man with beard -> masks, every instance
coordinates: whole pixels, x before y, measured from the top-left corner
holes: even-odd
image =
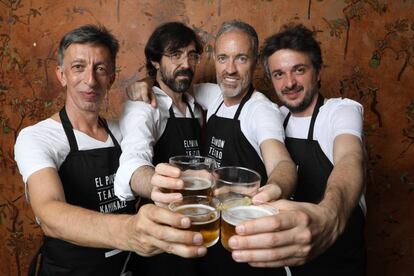
[[[132,200],[137,196],[143,197],[140,204],[147,203],[152,187],[150,182],[154,172],[154,166],[163,162],[168,162],[170,157],[178,155],[200,155],[200,144],[201,126],[203,122],[202,111],[196,104],[193,97],[187,93],[192,83],[194,73],[202,52],[202,45],[194,31],[180,22],[169,22],[156,28],[150,37],[145,47],[146,65],[149,76],[155,77],[155,85],[151,88],[158,101],[158,108],[154,108],[144,102],[126,102],[120,120],[120,126],[123,139],[121,143],[122,151],[120,159],[120,165],[115,178],[115,194],[122,199],[128,201]],[[191,269],[191,261],[165,253],[155,257],[147,258],[140,258],[137,267],[141,275],[161,275],[167,272],[173,267],[177,267],[185,274],[186,269]],[[182,195],[178,194],[177,200]]]
[[[258,52],[258,36],[253,27],[246,23],[239,21],[224,22],[218,32],[216,38],[214,55],[217,80],[218,84],[199,84],[194,87],[194,94],[197,101],[203,108],[207,109],[207,140],[206,155],[215,159],[220,166],[242,166],[257,171],[262,176],[262,186],[257,194],[253,198],[253,202],[266,202],[281,198],[286,198],[293,192],[296,179],[296,169],[284,145],[284,136],[281,115],[277,107],[261,93],[254,89],[251,82],[257,62]],[[222,247],[221,242],[209,248],[206,256],[197,260],[197,272],[190,275],[235,275],[239,274],[258,275],[286,275],[285,271],[281,269],[255,268],[245,264],[237,263],[232,259],[231,254]],[[170,202],[173,194],[163,193],[163,188],[176,188],[179,182],[175,177],[179,177],[179,170],[167,164],[158,164],[152,183],[154,187],[151,198],[157,203],[166,204]],[[148,98],[146,85],[142,83],[131,86],[130,97],[141,99]]]
[[[301,25],[287,26],[280,32],[267,39],[262,54],[263,63],[267,73],[272,82],[278,97],[285,106],[281,109],[285,117],[286,145],[293,159],[298,166],[298,185],[293,197],[296,202],[281,200],[273,204],[281,212],[275,216],[240,224],[236,229],[238,235],[231,238],[230,243],[233,250],[233,256],[237,261],[250,263],[256,266],[276,266],[291,265],[292,275],[365,275],[365,253],[363,232],[366,208],[363,192],[364,186],[363,145],[362,141],[363,109],[360,104],[352,100],[338,98],[326,99],[319,93],[322,62],[321,49],[310,30]]]

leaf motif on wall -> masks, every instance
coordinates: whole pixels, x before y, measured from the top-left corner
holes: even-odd
[[[414,68],[414,22],[409,23],[409,19],[398,19],[391,23],[385,24],[384,28],[386,32],[383,38],[376,41],[376,48],[371,59],[370,58],[369,64],[372,68],[376,68],[380,65],[380,61],[387,52],[391,52],[394,56],[396,61],[403,59],[403,63],[397,75],[397,80],[400,81],[403,74],[408,67]]]

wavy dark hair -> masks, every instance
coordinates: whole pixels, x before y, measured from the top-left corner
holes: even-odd
[[[146,66],[148,75],[155,76],[157,70],[151,62],[160,62],[160,61],[164,53],[172,53],[182,48],[186,47],[192,43],[194,43],[196,52],[200,54],[203,52],[203,47],[201,42],[199,38],[195,32],[190,28],[182,23],[178,22],[168,22],[157,27],[151,35],[145,47]]]
[[[266,39],[261,53],[261,60],[265,69],[267,75],[270,79],[270,73],[268,61],[269,57],[274,53],[279,50],[284,49],[288,49],[304,53],[310,56],[313,67],[319,72],[323,64],[321,49],[319,43],[315,40],[313,32],[301,24],[296,25],[284,25],[281,31],[273,35]]]

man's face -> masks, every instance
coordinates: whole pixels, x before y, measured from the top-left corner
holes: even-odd
[[[187,92],[191,85],[197,63],[199,63],[194,60],[194,56],[198,55],[196,51],[194,43],[192,43],[188,46],[180,49],[174,52],[163,55],[160,64],[160,68],[159,70],[162,83],[163,82],[173,91],[177,93],[182,93]]]
[[[217,81],[223,93],[223,97],[229,99],[240,100],[248,90],[249,86],[250,86],[256,63],[256,58],[254,54],[250,37],[245,33],[238,30],[234,30],[223,34],[216,40],[215,49],[215,64],[217,79]]]
[[[291,112],[305,116],[312,114],[313,108],[313,104],[316,98],[315,96],[318,92],[318,82],[320,79],[320,75],[313,66],[310,58],[307,54],[287,49],[282,49],[277,51],[269,57],[268,62],[271,79],[277,95],[280,100]]]
[[[99,111],[100,106],[107,92],[110,88],[115,78],[114,71],[114,65],[111,58],[109,49],[102,45],[88,44],[72,44],[64,51],[63,65],[56,68],[56,74],[62,86],[66,87],[67,92],[66,99],[66,105],[70,106],[80,111],[93,112]]]

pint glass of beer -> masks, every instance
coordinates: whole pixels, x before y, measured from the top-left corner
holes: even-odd
[[[228,200],[232,200],[235,198],[250,198],[256,194],[260,186],[261,177],[258,173],[253,170],[243,167],[227,166],[218,168],[213,171],[214,183],[214,195],[224,204]]]
[[[212,187],[213,181],[211,172],[216,168],[216,162],[212,159],[208,157],[200,156],[174,156],[169,159],[169,164],[179,168],[181,171],[181,178],[184,182],[184,190],[180,191],[184,196],[193,195],[203,195],[208,196],[212,195]],[[179,192],[174,190],[170,190],[167,192]]]
[[[221,242],[224,248],[225,248],[229,251],[232,251],[228,244],[228,242],[231,236],[236,235],[235,228],[239,223],[250,220],[272,215],[277,214],[277,210],[270,205],[266,204],[258,205],[243,205],[233,204],[233,206],[227,209],[222,210],[221,227]]]
[[[175,201],[169,204],[169,209],[175,212],[183,214],[190,218],[191,224],[190,231],[200,232],[203,237],[204,242],[203,245],[209,247],[213,245],[217,242],[219,238],[220,226],[220,212],[218,208],[220,203],[217,199],[210,196],[201,196],[198,195],[194,196],[184,196],[182,200]]]

